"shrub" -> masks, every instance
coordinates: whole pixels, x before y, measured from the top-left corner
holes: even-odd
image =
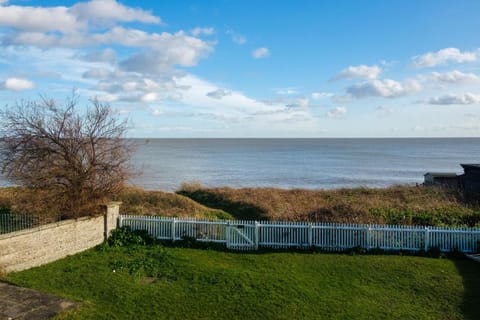
[[[112,230],[110,237],[107,242],[109,246],[114,247],[123,247],[131,245],[148,245],[156,243],[156,239],[150,236],[146,230],[131,230],[131,228],[127,226],[119,228]]]

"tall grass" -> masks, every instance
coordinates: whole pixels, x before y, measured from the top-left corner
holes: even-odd
[[[233,219],[231,215],[220,209],[213,209],[200,204],[189,198],[178,194],[159,191],[149,191],[138,188],[130,187],[119,194],[117,200],[122,202],[120,209],[121,214],[140,215],[159,215],[164,216],[187,217],[222,219]]]
[[[432,187],[395,186],[387,188],[359,188],[328,190],[312,190],[294,189],[290,190],[270,188],[194,188],[190,187],[181,189],[177,192],[209,207],[222,209],[241,219],[255,219],[350,223],[367,223],[388,224],[470,226],[480,226],[480,208],[466,205],[460,194],[452,190]]]
[[[122,201],[121,214],[154,215],[219,219],[241,219],[355,223],[397,224],[412,225],[459,226],[480,227],[480,207],[465,205],[461,195],[451,190],[432,187],[396,186],[388,188],[359,188],[328,190],[317,190],[262,188],[205,188],[198,184],[184,186],[176,193],[143,190],[139,188],[127,188],[112,199]],[[10,212],[46,215],[58,217],[69,213],[60,212],[50,196],[41,191],[32,191],[25,188],[0,188],[0,209],[4,208]],[[96,211],[92,209],[92,215],[102,212],[99,206]]]

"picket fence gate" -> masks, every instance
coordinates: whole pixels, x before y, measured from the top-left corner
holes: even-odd
[[[234,250],[257,250],[261,247],[276,248],[309,248],[314,247],[328,251],[342,251],[354,248],[391,250],[426,251],[435,247],[443,252],[449,252],[455,250],[466,253],[478,252],[480,244],[480,229],[474,228],[460,228],[384,225],[346,224],[295,222],[253,221],[237,220],[206,220],[191,218],[178,218],[150,216],[119,215],[119,227],[127,226],[135,230],[145,230],[152,236],[158,239],[176,241],[188,237],[207,242],[224,243],[227,248]]]

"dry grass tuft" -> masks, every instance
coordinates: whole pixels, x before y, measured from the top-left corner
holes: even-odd
[[[181,190],[177,192],[210,207],[223,209],[238,218],[249,218],[273,220],[307,221],[349,223],[405,224],[410,225],[465,225],[472,226],[480,224],[480,213],[478,209],[465,206],[460,195],[454,191],[438,188],[400,186],[376,189],[370,188],[360,188],[329,190],[312,190],[294,189],[290,190],[270,188],[204,188],[196,190]]]
[[[117,200],[121,201],[122,205],[120,209],[121,214],[144,215],[156,215],[182,217],[211,218],[228,219],[232,218],[232,216],[219,209],[212,209],[198,203],[187,197],[178,194],[159,191],[149,191],[138,188],[129,187],[120,193]]]
[[[8,209],[11,213],[18,214],[27,213],[33,215],[40,215],[43,217],[52,217],[52,222],[59,218],[71,218],[76,216],[70,212],[66,212],[64,203],[67,200],[54,192],[48,190],[32,189],[21,187],[8,187],[6,188],[0,188],[0,208]],[[103,210],[101,206],[105,201],[100,200],[97,202],[92,202],[89,204],[82,207],[83,216],[95,216],[103,213]]]
[[[149,191],[137,188],[127,188],[113,199],[122,201],[121,214],[152,215],[222,219],[278,220],[350,223],[421,225],[475,226],[480,228],[480,208],[465,205],[461,196],[453,191],[439,188],[400,186],[379,189],[363,188],[328,190],[312,190],[294,189],[290,190],[270,188],[207,188],[198,184],[189,184],[175,194],[158,191]],[[66,214],[57,207],[51,195],[43,191],[33,191],[23,188],[0,188],[0,208],[5,208],[14,213],[46,214],[53,217]],[[99,210],[98,206],[92,209],[92,214]]]

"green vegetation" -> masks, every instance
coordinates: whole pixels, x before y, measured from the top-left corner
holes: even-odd
[[[466,205],[463,200],[461,195],[452,190],[432,187],[421,187],[399,186],[375,189],[367,188],[360,188],[329,190],[307,190],[297,189],[289,190],[270,188],[204,188],[197,185],[192,186],[186,185],[177,193],[188,197],[208,207],[224,210],[239,219],[276,220],[310,221],[323,222],[419,225],[450,226],[480,226],[480,208]]]
[[[185,185],[176,193],[143,190],[139,188],[127,188],[112,199],[122,201],[121,214],[152,215],[222,219],[278,220],[350,223],[389,224],[480,227],[480,207],[465,204],[461,195],[451,190],[431,187],[421,187],[399,186],[378,189],[360,188],[329,190],[308,190],[296,189],[290,190],[270,188],[205,188],[197,184],[195,185]],[[52,207],[44,191],[34,191],[24,188],[0,188],[0,207],[15,213],[48,214],[54,217],[61,216],[61,212]],[[99,213],[92,210],[92,214]]]
[[[477,304],[480,298],[480,264],[467,260],[455,260],[400,256],[288,253],[275,253],[253,254],[163,247],[159,245],[147,246],[138,245],[118,246],[105,245],[42,267],[8,275],[6,279],[19,285],[25,286],[84,302],[79,309],[59,317],[61,319],[319,319],[479,319],[480,313]],[[139,242],[139,238],[121,233],[117,235],[118,245]]]
[[[122,201],[121,214],[142,215],[158,215],[165,216],[188,217],[220,219],[233,219],[231,215],[220,209],[213,209],[198,203],[187,197],[177,194],[158,191],[149,191],[137,188],[128,188],[119,194],[117,200]]]
[[[130,187],[125,189],[112,199],[122,201],[121,214],[144,215],[154,215],[184,217],[210,218],[213,219],[234,219],[231,215],[220,209],[213,209],[200,204],[189,198],[178,194],[159,191],[149,191],[137,188]],[[29,214],[56,217],[61,216],[61,212],[47,200],[50,196],[46,195],[47,191],[33,190],[21,187],[10,187],[6,188],[0,188],[0,212],[6,212],[14,214],[29,212]],[[92,211],[92,216],[101,212],[98,208]]]

